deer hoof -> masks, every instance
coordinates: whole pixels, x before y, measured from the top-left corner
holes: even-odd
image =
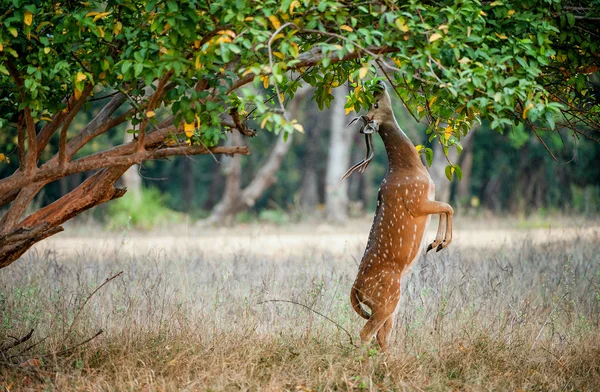
[[[431,250],[433,249],[433,243],[431,245],[430,243],[427,249],[426,252],[427,253]]]
[[[445,241],[443,242],[439,245],[438,246],[436,249],[436,252],[438,252],[443,249],[443,246]]]

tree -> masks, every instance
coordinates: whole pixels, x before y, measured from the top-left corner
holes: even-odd
[[[369,89],[378,68],[414,115],[429,122],[428,133],[444,145],[460,147],[460,139],[477,119],[489,119],[494,129],[527,123],[534,132],[548,128],[566,127],[579,136],[596,139],[599,121],[598,90],[589,75],[600,68],[597,19],[599,5],[558,0],[524,0],[517,4],[474,0],[408,1],[401,5],[385,2],[286,0],[282,1],[147,1],[129,0],[52,2],[48,0],[0,0],[0,128],[10,136],[0,158],[10,158],[15,172],[0,179],[0,207],[8,207],[0,222],[0,268],[9,265],[34,243],[62,230],[61,224],[89,208],[121,196],[126,191],[113,185],[132,164],[179,155],[250,153],[244,146],[217,146],[228,130],[250,136],[254,134],[245,121],[256,118],[263,129],[291,133],[300,126],[284,117],[283,100],[291,98],[303,80],[316,88],[315,99],[322,109],[332,101],[331,87],[347,83],[353,88],[345,106],[356,111],[369,106],[373,99]],[[65,196],[23,218],[26,208],[43,187],[70,174],[93,170],[94,174]],[[128,121],[135,125],[133,142],[89,153],[95,138]],[[102,109],[80,130],[70,126],[92,104],[102,103]],[[242,87],[250,83],[269,89],[269,98]],[[461,173],[455,164],[446,171]],[[40,159],[54,146],[47,161]]]
[[[212,225],[232,218],[237,214],[252,207],[256,201],[276,180],[277,172],[285,156],[288,152],[292,144],[292,135],[283,132],[278,135],[277,140],[264,163],[249,184],[242,189],[242,171],[241,156],[236,156],[230,159],[226,172],[226,184],[224,194],[221,200],[213,209],[210,216],[205,220],[204,224]],[[294,118],[299,117],[299,110],[310,89],[305,87],[296,92],[295,96],[290,105],[290,117]],[[241,144],[241,135],[235,134],[231,136],[235,144]]]
[[[335,99],[333,105],[331,116],[330,136],[327,171],[326,176],[326,184],[325,197],[327,218],[334,223],[341,223],[347,220],[348,214],[348,181],[341,181],[342,177],[350,165],[350,161],[351,143],[354,138],[347,134],[348,130],[345,126],[348,122],[345,114],[343,98],[346,95],[345,86],[336,88],[334,92]]]

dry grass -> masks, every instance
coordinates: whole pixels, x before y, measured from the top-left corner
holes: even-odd
[[[186,246],[166,252],[156,248],[139,253],[123,252],[119,245],[77,250],[63,257],[52,251],[31,252],[25,259],[0,272],[0,346],[35,329],[33,339],[0,355],[0,385],[11,390],[329,390],[536,390],[599,390],[600,380],[600,232],[545,243],[531,240],[521,231],[517,240],[492,247],[469,247],[464,240],[447,251],[422,257],[405,278],[403,297],[393,338],[395,346],[387,356],[372,348],[353,347],[346,334],[324,318],[295,304],[258,302],[271,299],[286,299],[302,303],[332,318],[355,338],[364,322],[349,308],[348,294],[362,251],[362,242],[351,238],[344,247],[331,250],[309,244],[290,253],[270,254],[234,247],[217,252],[190,241]],[[90,299],[68,334],[76,314],[90,293],[103,281],[120,270],[125,273],[107,284]],[[105,332],[83,346],[54,355],[93,336],[101,329]],[[33,366],[17,366],[28,359]],[[26,352],[21,352],[33,343],[38,343]]]

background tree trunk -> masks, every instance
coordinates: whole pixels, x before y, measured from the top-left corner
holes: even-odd
[[[345,114],[345,97],[348,93],[347,86],[343,86],[333,90],[334,98],[331,113],[331,135],[329,144],[328,163],[326,177],[326,214],[328,219],[334,223],[342,223],[348,219],[348,181],[341,181],[342,177],[349,167],[350,161],[350,151],[353,138],[350,130],[345,128],[349,118]]]
[[[226,171],[226,181],[225,190],[220,202],[215,206],[208,218],[200,223],[211,225],[228,223],[235,215],[253,206],[269,187],[276,182],[276,176],[283,160],[292,145],[293,134],[289,134],[286,142],[284,132],[281,132],[267,159],[250,183],[242,190],[241,185],[242,168],[241,157],[237,156],[228,159]],[[299,119],[299,110],[310,90],[307,86],[298,90],[288,109],[289,118]],[[240,133],[234,132],[230,136],[229,140],[236,146],[242,139]]]
[[[181,195],[185,211],[189,211],[194,208],[195,196],[195,170],[196,166],[195,163],[191,157],[184,157],[181,161],[181,172],[182,176],[181,191]]]
[[[435,185],[435,197],[437,201],[449,203],[451,198],[452,183],[460,184],[461,181],[454,177],[452,182],[450,182],[445,175],[445,171],[448,161],[445,156],[442,147],[439,143],[434,142],[433,149],[434,155],[432,165],[429,169],[430,174]],[[455,164],[460,164],[465,151],[471,148],[473,136],[473,129],[467,135],[461,139],[461,143],[463,146],[463,154],[459,155],[455,147],[450,147],[448,153],[448,159]],[[469,172],[466,177],[470,179],[470,172],[472,165],[468,167]],[[464,181],[465,178],[465,169],[461,166]],[[466,189],[469,189],[468,184]]]
[[[137,202],[141,201],[142,183],[142,179],[139,173],[140,165],[134,164],[123,174],[122,178],[122,182],[124,186],[128,192]],[[124,143],[129,143],[133,141],[133,134],[131,133],[125,132]],[[127,130],[132,128],[131,122],[128,122],[126,128]]]
[[[305,165],[300,194],[300,205],[301,209],[304,214],[313,214],[316,210],[319,203],[319,178],[316,166],[321,156],[320,151],[322,138],[324,131],[323,127],[316,123],[313,127],[305,129],[306,133],[306,154],[304,158]]]

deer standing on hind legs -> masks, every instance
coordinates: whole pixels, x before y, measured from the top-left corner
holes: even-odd
[[[359,272],[350,292],[350,298],[353,308],[359,315],[368,320],[360,334],[363,344],[369,344],[375,334],[382,350],[387,351],[394,322],[394,318],[400,298],[401,278],[418,256],[422,238],[430,219],[430,215],[439,214],[440,220],[436,237],[426,250],[435,248],[437,252],[447,247],[452,239],[452,226],[453,208],[448,204],[434,201],[434,184],[415,147],[396,122],[385,85],[381,82],[381,90],[375,93],[376,101],[366,115],[359,118],[363,120],[364,124],[360,132],[365,134],[367,145],[367,158],[350,168],[344,176],[345,179],[356,170],[363,172],[373,156],[372,134],[377,131],[383,140],[388,156],[388,170],[379,190],[377,208],[365,252],[359,267]],[[371,309],[370,314],[364,309],[363,304]]]

